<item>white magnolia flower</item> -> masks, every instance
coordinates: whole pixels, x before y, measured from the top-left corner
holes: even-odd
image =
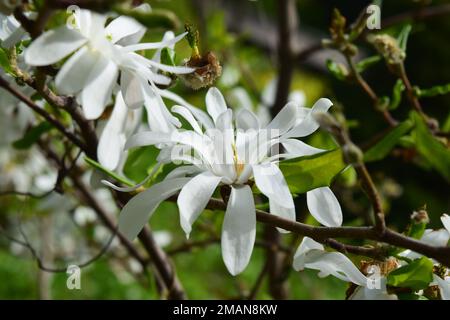
[[[450,238],[450,218],[447,214],[443,214],[441,217],[442,224],[443,222],[444,229],[435,230],[427,229],[424,233],[420,240],[421,241],[429,245],[437,247],[447,246]],[[443,279],[437,275],[433,274],[433,284],[438,285],[440,290],[442,299],[445,300],[450,300],[450,274],[447,270],[447,274],[443,277],[446,279]],[[422,255],[408,249],[400,253],[399,255],[412,260],[422,257]]]
[[[169,66],[140,56],[134,52],[140,50],[164,48],[178,42],[185,34],[162,42],[137,44],[145,32],[144,27],[133,19],[121,16],[113,20],[105,27],[107,16],[99,14],[86,10],[77,10],[74,14],[74,25],[66,25],[47,31],[35,40],[28,48],[25,53],[25,61],[32,66],[43,66],[53,64],[74,53],[64,64],[55,79],[56,89],[62,94],[77,94],[77,98],[83,109],[87,119],[96,119],[103,113],[105,106],[109,103],[120,73],[120,85],[122,94],[127,106],[131,108],[137,108],[143,105],[145,98],[145,88],[151,83],[166,85],[170,83],[171,79],[156,72],[159,70],[174,73],[189,73],[193,70],[189,68]]]
[[[306,268],[320,271],[318,275],[322,278],[331,275],[346,282],[351,282],[359,286],[349,298],[353,300],[393,300],[398,298],[394,295],[388,294],[386,288],[386,278],[382,276],[379,280],[378,287],[374,284],[374,279],[365,276],[353,263],[350,259],[340,252],[327,252],[321,244],[308,237],[304,237],[294,256],[293,266],[295,270],[300,271]]]
[[[222,228],[222,253],[225,264],[232,275],[236,275],[244,270],[249,261],[254,245],[256,230],[256,220],[254,198],[249,182],[254,181],[259,190],[269,198],[270,212],[288,219],[295,220],[295,208],[292,196],[282,173],[276,164],[280,158],[288,158],[307,155],[322,151],[293,138],[309,135],[319,127],[311,115],[319,110],[325,113],[332,104],[328,99],[320,99],[312,109],[301,108],[294,102],[288,103],[267,126],[260,126],[258,119],[251,111],[245,110],[238,112],[234,120],[232,110],[228,108],[222,95],[218,89],[211,87],[206,96],[206,104],[209,117],[198,111],[194,113],[188,108],[183,106],[172,107],[172,112],[184,118],[193,129],[184,131],[175,130],[170,133],[162,132],[140,132],[127,141],[127,148],[149,145],[166,145],[162,150],[160,159],[174,162],[181,161],[189,164],[177,168],[167,175],[164,181],[155,185],[131,199],[123,209],[119,221],[119,228],[130,240],[135,237],[161,202],[180,191],[178,202],[181,226],[188,236],[191,231],[192,225],[204,209],[218,186],[225,185],[229,186],[231,191]],[[319,188],[308,192],[308,206],[316,219],[327,226],[339,226],[342,222],[342,214],[339,204],[329,188]],[[287,153],[271,155],[270,149],[280,143],[285,147]],[[115,188],[127,192],[130,188]]]
[[[0,12],[0,38],[1,42],[0,43],[3,48],[9,49],[23,39],[27,32],[21,27],[20,23],[16,20],[14,16],[10,15],[5,15]]]

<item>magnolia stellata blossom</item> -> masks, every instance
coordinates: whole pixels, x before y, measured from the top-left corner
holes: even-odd
[[[0,33],[1,47],[9,49],[23,39],[26,34],[25,30],[21,27],[20,23],[16,20],[14,16],[10,15],[8,16],[0,13]]]
[[[332,275],[344,281],[353,283],[359,286],[349,298],[357,300],[390,300],[397,299],[396,295],[391,295],[387,293],[386,286],[386,277],[380,277],[378,286],[371,286],[373,279],[366,276],[354,265],[352,261],[343,254],[339,252],[327,252],[321,244],[308,237],[304,237],[294,256],[293,266],[295,270],[300,271],[306,268],[320,271],[318,277],[326,277]]]
[[[25,53],[25,61],[32,66],[43,66],[55,63],[74,53],[64,64],[55,79],[56,88],[60,94],[77,94],[77,98],[83,109],[87,119],[97,119],[103,112],[105,107],[109,102],[120,73],[120,85],[123,97],[128,107],[134,108],[141,107],[145,100],[144,93],[150,82],[168,85],[171,79],[154,71],[159,70],[175,73],[188,73],[193,71],[189,68],[169,66],[145,58],[133,52],[139,50],[164,48],[179,41],[185,34],[162,42],[137,44],[145,32],[145,28],[133,19],[126,17],[119,17],[113,20],[105,27],[107,16],[85,10],[77,10],[74,14],[74,25],[66,25],[47,31],[35,40],[28,48]]]
[[[429,245],[436,247],[440,247],[445,246],[448,244],[450,237],[450,215],[444,214],[440,217],[444,227],[445,228],[436,230],[426,229],[420,240],[421,241]],[[446,300],[450,300],[450,273],[447,271],[443,278],[433,273],[433,284],[438,285],[441,295],[442,299]],[[403,251],[398,255],[413,260],[422,257],[422,255],[408,249]]]
[[[332,103],[327,99],[320,99],[312,109],[301,108],[294,102],[289,102],[267,126],[261,126],[255,114],[248,110],[242,110],[233,117],[233,111],[228,108],[222,95],[218,89],[211,87],[206,96],[206,106],[210,118],[202,118],[183,105],[172,107],[172,112],[182,117],[193,129],[183,130],[175,130],[170,133],[158,132],[140,132],[127,141],[127,148],[149,145],[163,145],[161,161],[183,162],[188,164],[180,166],[168,174],[163,182],[157,184],[142,192],[129,201],[123,209],[119,221],[119,228],[130,240],[135,237],[161,202],[180,191],[177,202],[180,212],[180,223],[187,236],[191,233],[192,225],[206,206],[218,186],[227,186],[231,189],[222,229],[222,253],[225,264],[231,274],[235,275],[243,271],[248,263],[253,249],[256,232],[256,222],[255,205],[250,184],[253,180],[261,192],[268,197],[271,213],[295,221],[295,208],[292,196],[282,173],[276,164],[282,158],[288,158],[317,153],[322,151],[293,138],[309,135],[319,127],[311,115],[319,110],[326,112]],[[308,192],[313,194],[309,204],[312,214],[326,225],[336,226],[342,224],[342,214],[339,204],[329,188],[319,188]],[[270,152],[274,146],[281,143],[288,152],[282,154]],[[128,188],[115,188],[126,192]]]

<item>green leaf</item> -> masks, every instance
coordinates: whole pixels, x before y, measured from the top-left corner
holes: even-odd
[[[291,192],[297,194],[303,193],[316,188],[330,185],[334,178],[347,167],[343,159],[340,148],[334,150],[325,152],[311,156],[297,158],[284,161],[280,163],[280,168],[287,182]]]
[[[23,137],[13,142],[12,144],[14,148],[22,150],[23,149],[27,149],[37,142],[40,137],[45,133],[51,130],[52,126],[49,122],[45,121],[37,125],[28,130]]]
[[[9,74],[14,75],[14,74],[11,67],[8,55],[5,50],[6,49],[0,48],[0,66],[5,72]]]
[[[159,149],[153,146],[148,146],[141,148],[136,148],[129,151],[128,156],[123,169],[125,176],[132,180],[136,182],[140,182],[144,180],[148,175],[156,163],[156,159],[159,153]]]
[[[161,63],[166,65],[175,66],[174,57],[174,52],[170,49],[166,47],[161,50]]]
[[[94,160],[86,156],[85,155],[84,159],[87,164],[103,173],[108,176],[121,183],[127,186],[134,186],[134,183],[126,178],[119,175],[103,167],[101,164]]]
[[[346,79],[348,75],[348,72],[345,67],[341,64],[339,64],[329,59],[326,61],[326,65],[330,73],[339,80],[341,80],[341,81]]]
[[[412,261],[410,264],[401,267],[389,273],[387,277],[387,284],[391,286],[399,287],[404,288],[410,288],[416,291],[427,288],[429,284],[433,278],[433,262],[429,259],[425,257]]]
[[[412,25],[408,24],[404,26],[400,32],[400,33],[397,38],[398,43],[400,48],[402,51],[406,52],[408,38],[412,29]]]
[[[390,103],[388,107],[389,110],[393,110],[397,109],[401,101],[402,97],[402,93],[405,89],[405,87],[402,80],[398,79],[394,86],[392,94],[392,99],[391,97]]]
[[[364,59],[363,59],[356,64],[356,68],[359,73],[361,73],[365,71],[368,68],[382,60],[382,57],[378,55],[374,56],[371,56]]]
[[[443,95],[449,93],[450,93],[450,83],[445,85],[435,86],[434,87],[427,89],[421,89],[417,87],[415,89],[415,95],[419,97],[431,97],[439,95]]]
[[[387,134],[376,144],[367,151],[364,155],[364,161],[369,162],[381,160],[387,156],[394,146],[398,143],[399,139],[408,133],[412,128],[414,124],[412,120],[406,120],[393,129]]]
[[[450,150],[442,143],[435,138],[430,132],[422,117],[415,111],[410,114],[415,123],[415,130],[413,130],[412,135],[416,145],[417,150],[426,161],[446,179],[450,182]]]
[[[427,224],[427,223],[422,222],[418,223],[416,222],[412,222],[407,232],[407,236],[413,238],[417,239],[421,239],[425,231]]]

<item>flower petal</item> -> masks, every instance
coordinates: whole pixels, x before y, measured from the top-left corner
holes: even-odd
[[[245,109],[241,109],[237,112],[236,119],[236,127],[243,130],[255,129],[256,130],[260,128],[259,120],[258,119],[254,113],[249,110]]]
[[[322,112],[327,112],[328,110],[333,104],[330,100],[325,98],[321,98],[316,102],[303,119],[296,123],[294,127],[290,131],[286,133],[285,137],[287,138],[294,137],[298,138],[299,137],[304,137],[309,135],[316,131],[320,126],[314,118],[314,114]]]
[[[287,184],[285,179],[281,171],[278,166],[272,163],[267,163],[265,164],[257,165],[253,165],[253,171],[255,182],[259,190],[271,200],[275,201],[280,206],[287,208],[295,208],[293,200]]]
[[[321,245],[309,238],[305,237],[302,242],[294,257],[294,267],[296,270],[300,270],[304,268],[319,270],[319,277],[327,277],[328,275],[332,275],[344,281],[353,283],[362,286],[367,286],[367,279],[352,262],[352,261],[343,254],[339,252],[327,252],[320,248]]]
[[[177,202],[180,213],[180,221],[182,228],[188,238],[192,229],[192,225],[205,208],[221,180],[221,177],[216,176],[209,172],[205,172],[196,176],[185,185],[178,196]]]
[[[124,151],[125,138],[124,131],[123,133],[128,110],[123,100],[121,92],[119,92],[116,97],[116,101],[110,118],[107,123],[101,135],[98,146],[97,153],[100,164],[110,171],[116,169],[119,164],[122,155]]]
[[[450,216],[446,214],[444,214],[441,216],[441,220],[445,228],[448,232],[450,235]]]
[[[136,147],[144,146],[153,145],[161,143],[168,143],[172,142],[171,134],[169,133],[154,132],[148,131],[144,131],[138,133],[134,135],[129,139],[127,141],[125,145],[125,149],[128,149]]]
[[[321,244],[310,238],[305,236],[303,239],[296,252],[293,259],[293,266],[296,271],[300,271],[304,269],[305,266],[306,256],[307,253],[312,250],[319,250],[323,251],[325,250],[322,244]]]
[[[221,243],[223,260],[228,270],[232,275],[236,275],[242,272],[249,263],[255,240],[256,232],[256,216],[253,195],[251,189],[248,185],[238,187],[232,187],[230,197],[228,202],[222,229]]]
[[[87,39],[82,34],[75,30],[70,29],[65,26],[60,27],[46,32],[40,36],[34,41],[30,45],[25,52],[25,62],[30,65],[35,66],[44,66],[53,64],[64,58],[87,42]]]
[[[98,60],[99,55],[92,53],[87,47],[83,47],[66,61],[58,73],[55,79],[55,84],[57,89],[60,94],[75,94],[85,87],[87,81],[90,73]]]
[[[123,50],[124,52],[128,52],[144,50],[156,49],[160,48],[169,47],[181,40],[187,33],[188,32],[186,32],[179,35],[174,38],[164,41],[159,42],[147,43],[141,43],[124,47]]]
[[[111,36],[111,43],[115,43],[124,38],[138,33],[146,29],[141,24],[134,19],[126,16],[119,16],[119,17],[110,22],[105,29],[107,35]]]
[[[132,240],[135,238],[145,225],[155,210],[161,202],[178,192],[191,178],[180,178],[164,181],[159,183],[140,193],[134,197],[125,205],[121,211],[119,219],[119,230],[127,239]]]
[[[144,104],[145,96],[143,86],[147,85],[143,79],[141,79],[139,75],[126,70],[121,70],[120,85],[124,100],[127,106],[132,109],[140,108]]]
[[[104,109],[109,102],[111,98],[112,91],[117,79],[118,71],[117,65],[113,62],[105,58],[101,58],[92,70],[89,76],[88,83],[81,93],[81,102],[84,113],[88,120],[97,119],[103,113]]]
[[[289,220],[296,221],[296,216],[295,207],[293,207],[287,208],[279,205],[278,202],[274,201],[273,199],[269,199],[269,203],[270,211],[271,214],[276,215]],[[288,233],[291,232],[280,228],[277,228],[279,232],[284,233]]]
[[[281,135],[288,131],[295,123],[297,118],[297,114],[299,107],[295,102],[288,102],[275,117],[267,126],[266,129],[271,130],[276,130],[278,131],[276,135],[277,136]]]
[[[450,279],[448,276],[445,280],[434,274],[433,273],[433,278],[435,282],[437,282],[438,285],[440,290],[442,300],[450,300]]]
[[[307,205],[310,212],[316,220],[325,226],[330,227],[334,227],[341,226],[343,220],[342,211],[339,203],[331,189],[327,187],[320,187],[307,192]]]
[[[225,100],[222,94],[217,88],[213,87],[208,90],[208,91],[206,95],[206,105],[208,113],[214,121],[214,123],[219,116],[221,114],[227,110],[227,106],[225,102]]]
[[[284,139],[286,140],[282,140],[282,144],[285,149],[287,153],[287,158],[292,158],[312,155],[320,153],[325,151],[326,150],[316,148],[309,145],[299,140],[293,139]]]
[[[191,126],[193,130],[200,134],[202,134],[203,133],[200,126],[197,121],[194,117],[189,109],[183,106],[180,106],[176,105],[171,108],[171,112],[178,114],[184,118]]]

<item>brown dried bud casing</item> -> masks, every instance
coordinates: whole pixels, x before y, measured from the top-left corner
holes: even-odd
[[[182,75],[179,76],[184,82],[188,86],[195,90],[211,86],[215,81],[220,76],[222,72],[222,68],[217,58],[214,53],[210,52],[201,57],[192,57],[187,61],[186,61],[184,65],[196,69],[193,73]]]

